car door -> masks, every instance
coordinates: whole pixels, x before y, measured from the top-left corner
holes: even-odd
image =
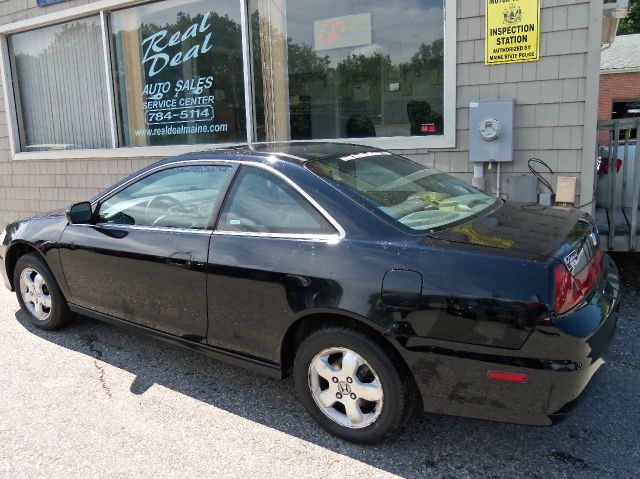
[[[277,355],[284,330],[293,322],[300,311],[316,308],[334,308],[341,302],[342,288],[331,276],[332,266],[326,262],[343,236],[342,228],[289,181],[273,172],[253,166],[242,166],[236,178],[223,207],[210,245],[207,289],[210,324],[208,339],[210,345],[279,363]]]
[[[207,164],[169,167],[150,173],[101,200],[94,215],[95,223],[88,225],[68,224],[61,238],[61,261],[73,304],[172,334],[202,341],[207,333],[206,283],[205,268],[211,234],[210,224],[235,168],[232,164]]]

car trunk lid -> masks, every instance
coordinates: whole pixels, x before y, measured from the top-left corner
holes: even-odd
[[[552,263],[554,267],[550,271],[553,283],[554,311],[561,314],[571,309],[594,290],[602,273],[604,252],[595,224],[588,214],[576,209],[514,203],[506,203],[488,214],[474,219],[468,222],[430,233],[431,237],[443,240],[499,250],[504,254],[547,263]]]
[[[585,251],[585,257],[581,256],[583,246],[590,239],[592,246],[599,241],[593,222],[588,214],[572,208],[554,207],[516,203],[505,203],[486,214],[466,222],[430,232],[428,236],[437,239],[500,250],[506,255],[512,255],[534,260],[547,261],[553,258],[576,262],[576,255],[579,261],[592,257],[589,250]]]

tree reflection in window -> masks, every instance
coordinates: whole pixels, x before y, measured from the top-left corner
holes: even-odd
[[[444,50],[442,18],[442,2],[427,0],[402,0],[391,5],[378,0],[365,4],[330,1],[320,9],[307,0],[293,3],[285,0],[251,0],[250,5],[251,17],[257,133],[258,140],[316,139],[443,135],[444,71]],[[338,39],[335,43],[339,48],[331,49],[314,45],[314,26],[321,22],[343,23],[370,14],[372,31],[360,36],[372,38],[370,45]],[[417,18],[409,19],[404,15],[399,18],[382,14],[389,8],[410,11]]]

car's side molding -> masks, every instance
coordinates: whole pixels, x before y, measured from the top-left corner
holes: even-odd
[[[232,365],[242,367],[265,375],[271,377],[279,379],[283,378],[282,370],[280,365],[266,361],[232,352],[224,349],[214,347],[201,343],[193,341],[169,334],[124,320],[77,305],[69,303],[69,308],[75,313],[105,322],[111,324],[124,327],[135,332],[150,336],[171,344],[183,347],[206,355],[214,359],[219,360]]]

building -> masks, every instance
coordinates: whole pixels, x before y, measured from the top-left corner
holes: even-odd
[[[233,0],[5,0],[0,3],[0,43],[3,97],[0,114],[0,225],[30,214],[56,209],[87,198],[131,172],[158,159],[179,153],[244,142],[306,139],[352,141],[387,148],[470,181],[475,170],[469,160],[470,135],[477,135],[478,126],[469,124],[469,105],[485,98],[515,98],[513,162],[502,165],[501,190],[506,198],[510,176],[528,173],[527,162],[532,156],[544,160],[557,175],[577,178],[575,205],[588,204],[593,196],[601,38],[603,33],[603,0],[542,0],[539,21],[516,40],[540,40],[538,61],[485,65],[485,0],[369,0],[365,12],[354,3],[341,1]],[[496,192],[496,168],[485,167],[486,191]],[[505,22],[515,22],[523,13],[514,8],[504,16]]]
[[[600,94],[598,120],[609,120],[613,119],[640,116],[640,34],[618,36],[615,42],[607,48],[603,49],[601,60]]]

